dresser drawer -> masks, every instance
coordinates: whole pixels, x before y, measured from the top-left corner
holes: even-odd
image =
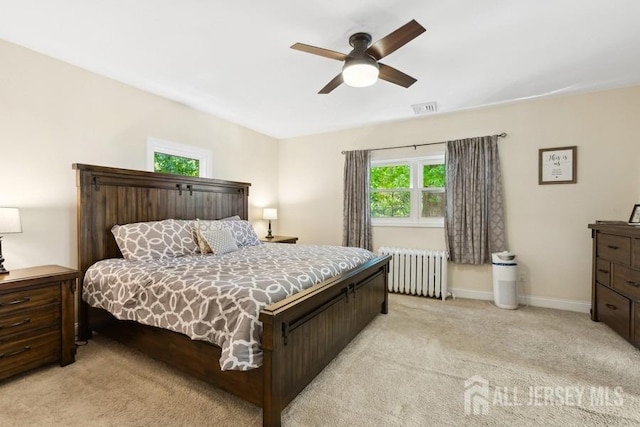
[[[0,316],[0,338],[25,331],[36,330],[48,327],[58,327],[61,316],[59,303],[38,308],[27,310],[17,311],[7,315]]]
[[[597,258],[596,263],[596,281],[601,284],[608,286],[610,286],[610,274],[611,266],[610,262],[600,258]]]
[[[631,264],[633,267],[640,268],[640,239],[638,238],[633,238],[632,241],[632,257]]]
[[[0,380],[21,372],[49,363],[54,362],[60,359],[61,351],[61,338],[59,329],[45,333],[29,337],[8,341],[4,341],[0,340]]]
[[[632,269],[617,264],[613,266],[613,272],[612,287],[621,292],[634,299],[640,299],[640,271]]]
[[[633,328],[634,332],[633,333],[634,337],[635,345],[640,347],[640,302],[633,302],[634,306],[633,310],[634,316]]]
[[[60,292],[60,287],[57,283],[55,286],[47,286],[49,287],[17,291],[3,294],[0,294],[0,316],[16,311],[23,310],[54,303],[60,303],[61,299]]]
[[[631,300],[604,286],[596,284],[597,302],[597,307],[598,319],[602,322],[606,324],[619,334],[625,338],[630,339],[630,319]]]
[[[599,233],[597,237],[597,256],[603,259],[628,265],[631,265],[631,238],[629,237],[619,236]]]

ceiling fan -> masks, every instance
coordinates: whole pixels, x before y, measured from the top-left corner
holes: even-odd
[[[418,80],[394,68],[378,62],[381,59],[395,51],[426,31],[417,21],[413,20],[385,36],[371,45],[372,38],[370,34],[362,32],[351,35],[348,43],[354,48],[349,54],[345,54],[331,50],[295,42],[290,48],[344,62],[342,72],[335,77],[317,93],[322,94],[328,94],[343,82],[350,86],[357,87],[363,87],[373,85],[379,78],[407,88]]]

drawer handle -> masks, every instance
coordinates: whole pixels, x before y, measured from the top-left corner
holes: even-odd
[[[6,326],[8,328],[18,327],[19,326],[30,323],[30,318],[27,318],[23,320],[10,325]],[[5,328],[5,326],[6,325],[0,325],[0,330]]]
[[[604,269],[598,269],[598,271],[602,273],[607,274],[609,273],[609,271]]]
[[[634,287],[640,287],[640,283],[628,280],[627,282],[626,280],[627,285]]]
[[[0,359],[6,358],[20,354],[30,350],[31,348],[30,344],[29,346],[26,346],[19,350],[9,353],[4,353],[0,354]]]
[[[606,307],[612,310],[617,310],[617,306],[616,306],[612,304],[607,304],[609,303],[605,304]]]
[[[618,250],[619,248],[619,246],[611,245],[607,245],[608,248],[614,250]]]
[[[23,303],[28,302],[30,301],[30,297],[26,297],[24,298],[12,301],[6,303],[0,302],[0,307],[6,306],[15,305]]]

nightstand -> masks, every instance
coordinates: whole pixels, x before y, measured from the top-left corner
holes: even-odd
[[[273,238],[267,238],[265,237],[260,239],[261,242],[266,243],[289,243],[294,244],[296,243],[298,239],[297,237],[287,236],[282,236],[274,235]]]
[[[6,274],[0,275],[0,380],[19,374],[48,363],[59,362],[61,367],[75,362],[74,305],[74,295],[79,274],[78,270],[52,265],[20,269],[15,269]]]

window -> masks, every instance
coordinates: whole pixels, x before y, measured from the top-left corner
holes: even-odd
[[[372,161],[370,178],[371,192],[370,198],[372,221],[373,225],[435,226],[443,226],[446,201],[445,192],[445,173],[444,154],[426,157],[394,160]]]
[[[191,176],[212,177],[211,169],[212,159],[212,151],[196,147],[153,138],[147,138],[147,169],[151,171]]]
[[[199,176],[200,168],[199,160],[191,158],[167,154],[159,152],[154,152],[154,172],[162,172],[180,175],[195,176]]]

